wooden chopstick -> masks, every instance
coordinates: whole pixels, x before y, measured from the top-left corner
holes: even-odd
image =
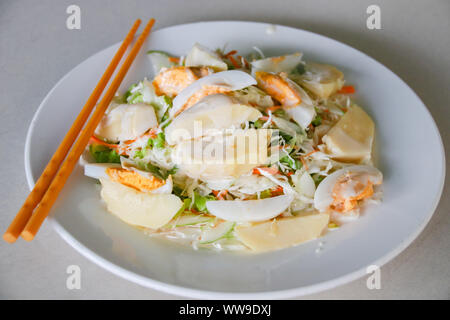
[[[85,127],[81,132],[77,140],[64,161],[57,174],[46,191],[38,206],[26,225],[21,235],[25,240],[30,241],[34,238],[40,227],[47,216],[59,193],[67,180],[90,139],[119,87],[134,60],[153,26],[155,19],[150,19],[143,32],[135,43],[105,94],[98,105]]]
[[[77,137],[95,106],[103,91],[124,54],[127,48],[132,41],[135,34],[142,20],[137,19],[125,38],[99,81],[79,114],[49,162],[19,211],[4,234],[3,239],[11,244],[16,240],[23,230],[29,219],[34,209],[39,203],[49,186],[57,171]]]

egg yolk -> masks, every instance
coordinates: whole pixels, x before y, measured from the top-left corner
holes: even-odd
[[[148,178],[141,175],[139,173],[121,168],[107,168],[106,172],[112,181],[118,182],[122,184],[132,188],[138,191],[144,192],[153,190],[158,188],[164,185],[165,183],[164,181],[155,177]]]
[[[272,57],[271,60],[274,64],[274,65],[278,65],[280,62],[284,61],[286,57],[284,56],[281,56],[277,57]]]
[[[191,84],[199,78],[189,67],[177,66],[179,67],[173,67],[163,71],[158,74],[153,81],[153,84],[157,95],[166,95],[170,97],[173,97],[177,95],[185,88]]]
[[[351,211],[357,207],[359,201],[370,197],[374,194],[373,187],[373,183],[368,179],[367,175],[345,175],[336,183],[332,191],[333,202],[330,208],[338,212],[345,213]]]
[[[153,84],[157,95],[166,95],[173,98],[177,95],[184,89],[191,84],[200,78],[201,78],[210,74],[209,69],[204,67],[191,67],[178,66],[169,68],[161,72],[157,75],[153,81]]]
[[[223,93],[227,93],[231,91],[228,87],[211,85],[206,85],[196,92],[190,97],[189,98],[183,106],[175,115],[177,115],[183,111],[189,108],[198,102],[203,98],[209,95]]]

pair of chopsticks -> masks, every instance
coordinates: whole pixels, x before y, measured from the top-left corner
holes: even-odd
[[[50,210],[84,150],[107,109],[125,76],[151,30],[156,20],[150,19],[142,33],[134,44],[132,48],[88,122],[85,124],[126,50],[132,41],[141,21],[137,19],[116,53],[79,114],[49,162],[21,208],[3,236],[4,241],[12,243],[21,235],[26,241],[31,241],[35,236]]]

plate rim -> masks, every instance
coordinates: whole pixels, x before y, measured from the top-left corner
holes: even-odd
[[[89,260],[106,270],[120,277],[142,286],[179,296],[203,299],[280,299],[306,295],[328,290],[360,278],[367,274],[365,267],[359,269],[336,278],[306,286],[283,290],[252,292],[228,292],[197,289],[171,284],[140,275],[119,266],[102,257],[81,243],[50,215],[48,220],[57,233],[73,248]],[[201,24],[235,23],[240,24],[248,24],[264,26],[272,26],[305,32],[328,41],[337,43],[357,52],[386,70],[410,90],[418,101],[433,124],[433,130],[439,141],[440,158],[442,171],[439,191],[433,200],[432,205],[426,217],[418,228],[399,244],[386,254],[371,263],[380,267],[393,259],[409,246],[422,232],[428,224],[435,212],[440,201],[444,187],[446,171],[445,151],[442,139],[438,127],[429,110],[413,89],[399,76],[380,62],[363,52],[345,43],[315,32],[284,25],[257,21],[225,20],[208,20],[174,25],[155,30],[154,32],[169,29]],[[42,101],[34,114],[28,129],[24,149],[24,164],[27,183],[30,190],[34,187],[35,182],[32,174],[30,154],[30,143],[37,120],[47,101],[60,84],[79,67],[99,53],[120,44],[117,42],[94,53],[79,63],[58,80]]]

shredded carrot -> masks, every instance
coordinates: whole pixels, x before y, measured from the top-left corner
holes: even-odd
[[[129,140],[124,141],[124,144],[130,144],[136,141],[137,139],[136,137],[135,139]]]
[[[315,149],[314,150],[304,155],[303,157],[307,157],[319,151]]]
[[[338,93],[343,94],[351,94],[355,93],[355,89],[354,86],[350,85],[346,85],[348,86],[343,86],[338,92]]]
[[[271,195],[275,196],[283,194],[284,190],[283,192],[283,187],[279,186],[275,189],[271,190]]]
[[[235,50],[233,50],[224,55],[224,57],[228,57],[227,58],[232,55],[234,55],[238,52]]]
[[[93,135],[90,139],[92,143],[95,143],[103,145],[112,149],[115,149],[119,147],[119,145],[106,143],[106,142],[94,136]]]
[[[220,200],[224,200],[224,196],[226,196],[228,192],[227,190],[224,190],[220,192],[218,196],[219,201]]]
[[[238,63],[231,54],[229,57],[228,55],[228,58],[235,68],[238,69],[242,67],[238,64]]]
[[[260,120],[265,121],[269,120],[269,117],[267,116],[263,116],[258,119]]]
[[[285,174],[288,176],[290,176],[294,174],[294,172],[293,171],[289,171],[289,172]]]
[[[130,150],[127,148],[121,150],[119,149],[119,145],[117,144],[111,144],[107,143],[100,139],[94,136],[93,135],[90,139],[90,143],[94,143],[102,145],[115,150],[121,155],[127,155],[127,153],[126,152]],[[118,151],[120,150],[120,152]]]
[[[307,170],[309,169],[307,164],[303,156],[301,156],[300,159],[306,171]]]
[[[264,171],[270,174],[274,175],[279,173],[279,170],[275,167],[262,167],[258,168],[254,168],[253,170],[253,174],[261,175],[260,170]]]
[[[191,208],[189,211],[192,213],[198,214],[201,212],[195,209],[196,208]]]
[[[156,138],[157,134],[156,133],[156,129],[154,128],[150,129],[150,130],[139,137],[134,138],[136,139],[127,140],[122,143],[126,144],[130,144],[136,141],[140,138],[144,137],[148,135],[151,138]]]
[[[220,200],[224,200],[224,196],[228,194],[228,190],[223,190],[219,191],[215,190],[212,190],[212,192],[217,199]]]
[[[156,130],[157,129],[152,128],[151,130],[150,128],[149,134],[151,138],[155,138],[157,137]]]
[[[269,107],[266,109],[271,111],[272,111],[272,112],[277,110],[281,108],[281,105],[274,105],[276,106]]]
[[[315,149],[314,150],[302,156],[300,156],[300,159],[305,169],[308,170],[308,166],[306,160],[304,159],[315,153],[319,151],[320,150]]]
[[[180,59],[177,57],[170,57],[168,58],[170,62],[177,63],[179,63]]]

